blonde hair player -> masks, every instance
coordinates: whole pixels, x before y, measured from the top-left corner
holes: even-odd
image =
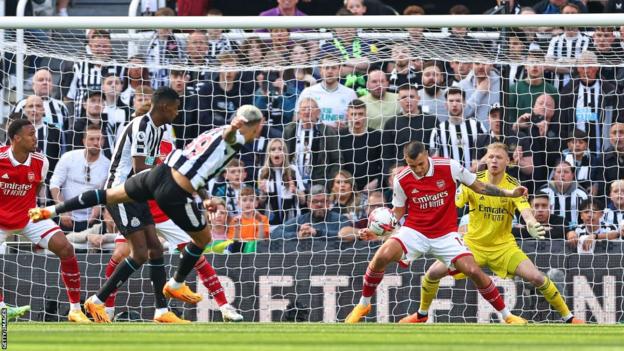
[[[566,323],[581,324],[585,322],[575,317],[570,311],[554,283],[539,270],[518,246],[511,232],[513,215],[517,209],[526,222],[529,234],[536,239],[544,239],[545,229],[534,217],[529,204],[523,196],[511,199],[478,194],[468,187],[462,185],[456,197],[455,203],[457,207],[464,207],[468,202],[470,210],[468,230],[463,239],[480,267],[488,267],[500,278],[510,278],[517,276],[531,283],[558,312]],[[519,186],[519,181],[506,173],[506,168],[510,162],[506,145],[501,143],[489,144],[484,158],[487,165],[487,170],[477,173],[477,179],[484,183],[495,185],[502,189],[510,190]],[[437,260],[427,271],[422,280],[420,308],[418,312],[402,319],[399,323],[425,323],[428,318],[428,310],[438,291],[440,279],[450,274],[448,268],[443,262]],[[455,279],[464,278],[463,274],[456,274]]]

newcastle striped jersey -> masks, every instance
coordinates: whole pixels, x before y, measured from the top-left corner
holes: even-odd
[[[131,122],[126,125],[117,141],[111,160],[108,179],[106,183],[106,188],[111,188],[124,182],[135,173],[132,166],[132,160],[134,156],[144,156],[147,165],[153,165],[159,154],[159,146],[165,129],[161,127],[157,127],[153,122],[151,115],[149,113],[142,116],[134,118]]]
[[[195,190],[207,184],[210,180],[221,172],[229,162],[239,151],[245,142],[244,138],[238,131],[236,134],[236,140],[234,144],[228,144],[223,139],[224,126],[204,132],[187,145],[185,149],[177,149],[169,155],[165,162],[170,167],[175,169],[188,178]]]
[[[44,122],[54,125],[61,130],[67,127],[69,113],[67,108],[65,104],[60,100],[54,99],[55,98],[42,97],[45,113]],[[14,112],[23,112],[24,107],[26,104],[27,97],[17,102],[13,111]]]
[[[437,128],[432,131],[430,139],[430,150],[436,153],[441,157],[453,159],[457,161],[466,168],[470,169],[473,160],[477,160],[477,140],[480,135],[488,134],[483,124],[474,118],[468,118],[463,120],[460,124],[455,124],[448,120],[438,124]]]
[[[553,186],[546,185],[539,190],[539,191],[548,195],[551,209],[551,213],[558,215],[565,219],[565,225],[569,227],[573,227],[579,224],[579,206],[582,201],[587,199],[588,197],[587,193],[583,190],[575,185],[565,193],[561,193],[555,190]]]

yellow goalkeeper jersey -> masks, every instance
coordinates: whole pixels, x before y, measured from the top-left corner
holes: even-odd
[[[466,186],[462,185],[456,195],[456,206],[462,208],[467,202],[469,205],[469,221],[467,233],[464,235],[464,239],[472,250],[489,251],[494,251],[505,245],[515,243],[515,239],[511,232],[512,221],[516,210],[521,211],[526,208],[531,208],[525,197],[511,198],[482,195],[475,192]],[[520,185],[518,180],[506,173],[498,186],[503,189],[511,190]],[[485,183],[489,183],[488,170],[477,173],[477,179]]]

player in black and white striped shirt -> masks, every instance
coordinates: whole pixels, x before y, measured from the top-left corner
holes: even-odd
[[[157,313],[167,309],[167,301],[161,290],[166,282],[162,245],[158,239],[153,218],[146,200],[128,203],[110,203],[106,205],[119,231],[129,242],[131,249],[131,255],[119,264],[115,271],[97,293],[89,298],[85,303],[85,308],[93,317],[96,322],[109,322],[110,320],[104,309],[104,301],[140,267],[149,257],[151,269],[151,277],[155,290],[155,300]],[[123,185],[128,179],[139,172],[146,171],[153,167],[160,150],[160,144],[164,130],[163,126],[172,122],[177,116],[179,104],[179,96],[173,89],[165,87],[154,92],[151,103],[151,110],[134,118],[123,130],[115,146],[105,187],[109,191]],[[105,189],[85,193],[56,207],[58,208],[80,206],[84,208],[93,206],[88,204],[90,195],[105,197]]]
[[[31,209],[29,215],[33,221],[49,218],[61,213],[102,204],[109,205],[133,202],[144,202],[153,198],[166,215],[177,225],[191,236],[192,241],[184,248],[177,272],[163,288],[165,297],[171,297],[190,303],[196,303],[202,300],[202,296],[193,292],[183,282],[203,252],[204,247],[211,241],[211,235],[204,216],[201,204],[194,201],[194,192],[202,197],[207,208],[212,211],[216,208],[208,198],[205,186],[211,178],[218,174],[239,151],[243,145],[251,142],[260,135],[264,119],[260,110],[253,105],[243,105],[238,110],[230,125],[202,133],[183,150],[176,150],[168,157],[165,163],[157,166],[148,172],[142,172],[132,177],[126,183],[104,190],[94,190],[84,193],[78,197],[50,207]]]

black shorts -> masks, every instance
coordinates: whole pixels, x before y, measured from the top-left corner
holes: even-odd
[[[205,212],[201,203],[195,201],[193,196],[180,187],[175,181],[172,176],[170,167],[166,165],[161,164],[148,171],[141,172],[132,177],[125,182],[125,190],[129,197],[138,202],[143,202],[149,200],[154,199],[166,215],[177,225],[186,232],[195,232],[203,230],[206,226]]]
[[[154,225],[154,221],[149,208],[146,202],[130,202],[106,206],[117,227],[118,231],[124,236],[125,236],[142,229],[149,225]]]

